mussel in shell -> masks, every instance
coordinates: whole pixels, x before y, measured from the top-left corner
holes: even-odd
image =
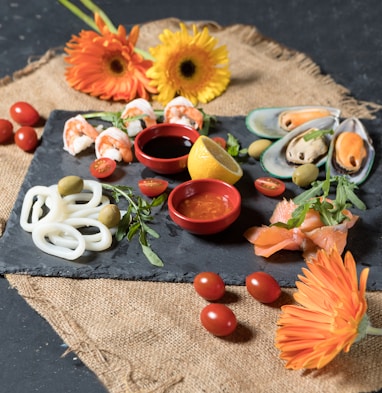
[[[330,143],[330,139],[327,134],[307,140],[303,138],[312,131],[323,130],[333,130],[338,126],[339,122],[337,118],[333,117],[325,117],[305,123],[272,144],[262,155],[260,160],[263,169],[273,176],[279,178],[291,178],[296,167],[309,163],[313,163],[318,166],[325,164]]]
[[[305,137],[313,131],[318,130],[315,128],[310,128],[293,138],[287,145],[285,155],[286,155],[286,159],[289,163],[301,165],[305,164],[314,163],[320,159],[327,154],[329,146],[328,140],[325,136],[321,136],[317,138],[309,140],[306,140]]]
[[[358,119],[353,117],[345,120],[338,126],[332,139],[330,149],[329,158],[327,162],[332,176],[339,175],[345,175],[354,183],[359,184],[366,180],[374,162],[375,152],[372,141],[363,125]]]
[[[296,106],[292,107],[260,108],[251,111],[246,118],[246,125],[249,131],[261,137],[264,137],[270,139],[277,139],[281,138],[302,125],[313,120],[328,117],[333,117],[338,118],[340,115],[340,110],[332,107],[318,106]]]

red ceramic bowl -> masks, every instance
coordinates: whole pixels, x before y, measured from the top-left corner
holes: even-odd
[[[201,235],[207,235],[217,233],[222,231],[228,227],[239,217],[241,209],[241,196],[237,189],[232,185],[217,179],[199,179],[197,180],[192,180],[182,183],[176,187],[170,192],[168,200],[168,208],[171,219],[182,228],[194,234]],[[212,211],[220,211],[219,215],[212,214],[215,217],[211,218],[211,212]],[[211,208],[211,203],[214,205],[211,211]],[[221,204],[226,205],[223,208]],[[207,199],[206,194],[209,195]]]
[[[179,124],[161,123],[147,128],[138,133],[134,142],[134,147],[135,155],[138,161],[153,171],[160,174],[173,174],[181,172],[187,168],[188,153],[192,145],[200,135],[198,131],[189,126]]]

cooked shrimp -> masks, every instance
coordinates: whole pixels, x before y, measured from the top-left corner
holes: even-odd
[[[65,122],[63,134],[64,150],[68,151],[70,154],[75,155],[92,145],[99,134],[95,128],[89,123],[85,119],[82,115],[78,115],[69,119]]]
[[[164,122],[180,124],[189,125],[196,129],[201,129],[203,125],[203,113],[193,106],[193,103],[184,97],[180,96],[175,98],[167,104],[164,110]]]
[[[95,149],[97,158],[103,157],[107,157],[113,159],[117,161],[131,162],[133,160],[133,156],[130,139],[126,133],[115,127],[110,127],[100,133],[95,141]]]
[[[132,137],[136,136],[141,130],[150,126],[156,124],[156,116],[152,107],[148,101],[142,98],[139,98],[132,101],[126,105],[124,110],[121,115],[121,119],[126,119],[124,122],[129,136]],[[142,115],[146,115],[141,118],[129,120],[130,119]]]

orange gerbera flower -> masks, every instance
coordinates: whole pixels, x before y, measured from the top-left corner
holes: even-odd
[[[382,334],[381,329],[372,328],[366,315],[367,305],[365,298],[366,285],[369,269],[365,268],[361,273],[358,287],[356,264],[351,252],[347,252],[343,260],[337,250],[333,249],[330,253],[320,249],[315,258],[307,262],[308,269],[303,269],[304,276],[299,274],[298,278],[302,281],[296,283],[298,290],[294,295],[295,300],[302,305],[287,305],[282,307],[282,313],[278,322],[279,327],[276,334],[276,347],[281,350],[281,358],[287,361],[286,367],[292,369],[315,368],[322,368],[337,356],[341,351],[348,352],[352,344],[362,338],[367,334]]]
[[[80,91],[103,99],[122,100],[129,101],[137,97],[148,99],[150,93],[155,93],[156,89],[149,85],[149,80],[146,76],[147,70],[152,66],[153,62],[144,58],[141,54],[135,51],[135,47],[139,34],[139,26],[134,26],[128,37],[124,27],[120,25],[115,33],[111,32],[103,19],[96,12],[94,18],[100,34],[94,31],[82,30],[78,36],[73,36],[66,46],[65,50],[68,55],[65,60],[69,65],[65,73],[66,79],[70,86]]]

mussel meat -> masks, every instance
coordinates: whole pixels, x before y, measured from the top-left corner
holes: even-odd
[[[346,175],[354,184],[359,184],[366,180],[374,162],[375,152],[372,141],[363,125],[358,119],[353,117],[345,120],[338,126],[332,139],[329,152],[329,158],[327,162],[332,176],[339,175]]]
[[[280,127],[286,131],[291,131],[302,124],[315,119],[331,116],[333,114],[327,108],[324,107],[320,108],[308,108],[293,110],[287,110],[281,113],[278,118]]]
[[[318,106],[295,106],[291,107],[259,108],[250,112],[246,118],[246,125],[249,131],[263,138],[274,139],[278,139],[283,137],[303,124],[313,120],[328,117],[338,118],[340,115],[340,110],[332,107]]]
[[[267,149],[263,153],[260,159],[263,169],[273,176],[279,178],[291,178],[296,167],[309,163],[313,163],[319,167],[325,164],[330,145],[329,135],[326,134],[316,138],[305,140],[304,136],[315,130],[333,130],[338,126],[339,122],[337,118],[331,117],[325,117],[305,123],[275,142]]]
[[[286,157],[287,161],[291,163],[300,165],[317,162],[320,158],[327,154],[329,144],[326,137],[322,136],[309,140],[305,140],[305,136],[314,131],[318,129],[309,129],[306,131],[301,133],[291,140],[287,146],[286,151]]]

